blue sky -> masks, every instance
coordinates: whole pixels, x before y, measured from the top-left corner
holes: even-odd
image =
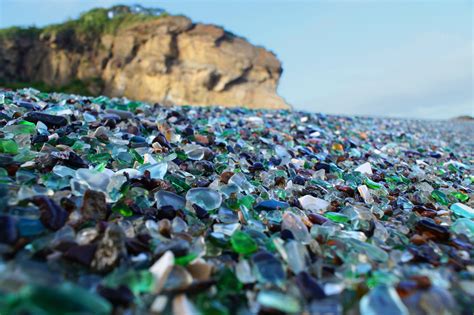
[[[0,27],[16,25],[44,25],[63,21],[93,7],[137,3],[147,6],[161,7],[173,14],[184,14],[196,21],[222,25],[227,29],[275,52],[283,64],[284,71],[277,91],[298,109],[328,113],[427,118],[449,118],[463,114],[474,115],[474,79],[473,2],[468,0],[394,1],[348,1],[184,1],[42,0],[0,0]]]

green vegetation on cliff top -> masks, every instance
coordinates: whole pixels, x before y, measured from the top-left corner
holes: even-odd
[[[42,34],[49,35],[61,33],[73,33],[78,35],[93,36],[100,34],[114,34],[120,29],[126,28],[145,21],[153,20],[169,15],[161,9],[146,9],[140,6],[126,6],[120,5],[109,8],[111,9],[99,8],[93,9],[80,15],[78,19],[69,20],[64,23],[49,25],[42,28],[38,28],[33,26],[29,27],[18,27],[16,26],[3,29],[0,29],[0,39],[4,38],[23,37],[35,37]]]
[[[12,27],[7,28],[3,29],[0,29],[0,39],[5,38],[20,37],[24,38],[29,37],[34,37],[38,36],[41,32],[41,29],[38,28],[33,26],[27,27],[22,27],[14,26]]]

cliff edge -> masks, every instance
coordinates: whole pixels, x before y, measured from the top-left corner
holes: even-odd
[[[171,16],[160,10],[151,10],[138,7],[116,6],[109,9],[95,9],[81,15],[78,19],[42,28],[13,28],[0,30],[0,83],[5,86],[19,82],[38,83],[57,88],[81,85],[92,95],[124,96],[133,99],[166,104],[239,106],[275,109],[290,107],[276,92],[282,69],[281,63],[271,51],[253,45],[243,38],[234,35],[217,26],[192,22],[189,18],[182,16]]]

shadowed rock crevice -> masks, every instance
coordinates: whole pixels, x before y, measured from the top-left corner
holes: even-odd
[[[4,85],[15,82],[41,82],[53,86],[65,86],[75,81],[91,82],[95,80],[102,82],[101,86],[89,87],[91,94],[105,94],[109,96],[123,96],[144,101],[185,105],[206,105],[245,106],[253,108],[289,108],[288,104],[275,92],[282,70],[281,63],[273,53],[261,47],[254,46],[244,39],[213,25],[194,23],[185,16],[164,16],[156,19],[150,19],[118,29],[112,33],[106,32],[99,33],[94,36],[74,32],[69,29],[39,33],[37,36],[26,36],[22,33],[17,36],[0,37],[0,81]]]

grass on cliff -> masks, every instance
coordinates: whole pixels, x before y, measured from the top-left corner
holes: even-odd
[[[106,33],[109,34],[115,34],[120,29],[126,28],[142,22],[157,19],[167,15],[166,12],[158,16],[146,14],[134,13],[126,13],[118,14],[109,19],[109,9],[98,8],[89,11],[83,14],[77,20],[70,20],[60,24],[51,25],[44,28],[43,33],[52,33],[73,31],[77,34],[86,35],[93,35]]]
[[[12,27],[4,29],[0,29],[0,38],[27,37],[35,37],[42,34],[49,35],[60,33],[72,33],[85,36],[94,36],[102,34],[115,34],[118,30],[126,28],[146,21],[155,20],[169,15],[163,11],[159,15],[147,13],[132,13],[129,8],[125,6],[116,6],[109,9],[101,8],[93,9],[80,15],[78,19],[69,20],[63,23],[50,25],[43,28],[31,27]],[[113,16],[109,15],[114,10]]]
[[[38,36],[41,32],[41,29],[33,26],[27,27],[20,27],[14,26],[8,28],[0,29],[0,39],[5,38],[21,37],[23,38],[34,37]]]

